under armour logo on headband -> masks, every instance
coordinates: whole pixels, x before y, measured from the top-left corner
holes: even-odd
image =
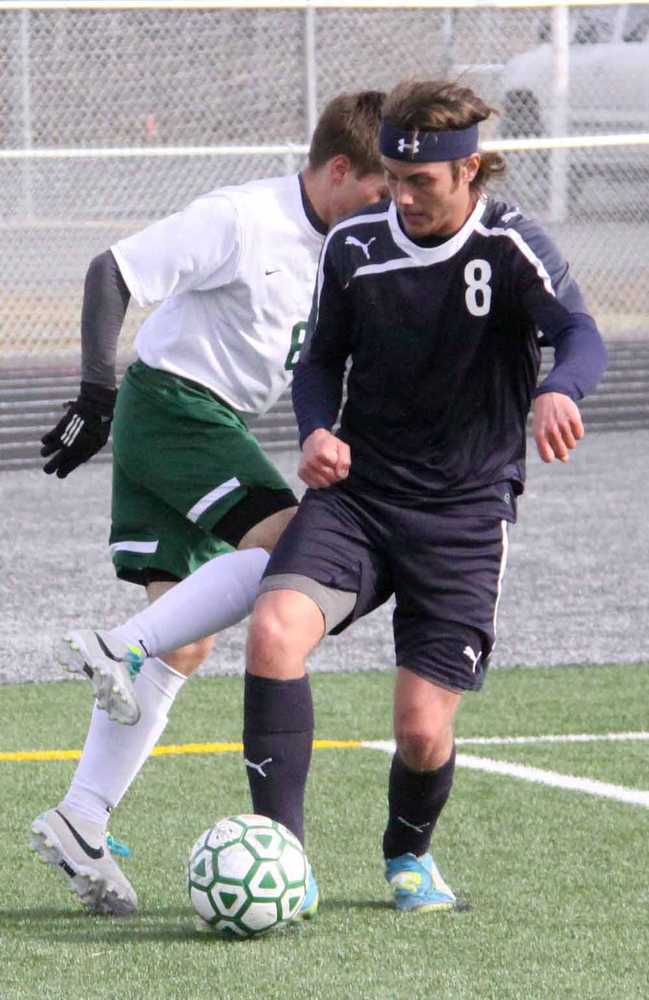
[[[413,156],[417,155],[420,148],[420,142],[415,138],[412,143],[407,143],[404,138],[400,138],[397,145],[398,152],[402,154],[408,150],[410,150]]]
[[[380,152],[386,157],[418,162],[435,162],[448,161],[465,157],[475,153],[478,148],[478,128],[476,124],[464,128],[435,130],[427,130],[411,127],[407,129],[396,127],[384,121],[381,126],[379,140]]]

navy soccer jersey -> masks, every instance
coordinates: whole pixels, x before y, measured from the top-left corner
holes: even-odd
[[[350,488],[453,500],[463,498],[496,483],[510,480],[516,492],[523,491],[526,420],[534,392],[559,391],[577,400],[594,387],[605,366],[605,348],[565,260],[540,225],[510,206],[482,197],[458,233],[428,246],[413,242],[402,230],[394,203],[383,203],[340,223],[331,231],[323,249],[307,338],[295,375],[293,397],[302,441],[316,427],[333,427],[341,404],[344,370],[350,358],[347,398],[338,435],[351,446]],[[537,391],[541,342],[555,347],[555,367]]]

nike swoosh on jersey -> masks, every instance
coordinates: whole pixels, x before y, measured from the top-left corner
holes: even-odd
[[[63,814],[58,810],[56,810],[57,815],[62,819],[83,851],[91,858],[95,860],[101,859],[104,855],[103,847],[95,848],[88,844],[81,834],[76,830]]]

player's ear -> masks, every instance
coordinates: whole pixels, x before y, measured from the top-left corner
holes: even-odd
[[[352,165],[349,157],[344,154],[338,154],[329,161],[329,168],[331,180],[335,184],[339,184],[343,182],[352,169]]]
[[[474,153],[467,157],[462,164],[462,171],[467,182],[471,183],[477,174],[480,166],[480,153]]]

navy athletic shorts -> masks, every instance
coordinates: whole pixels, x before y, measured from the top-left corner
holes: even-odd
[[[450,690],[479,690],[495,639],[495,621],[507,553],[507,522],[515,522],[515,501],[508,483],[500,483],[481,491],[480,498],[442,507],[438,504],[405,508],[378,496],[354,493],[340,486],[307,491],[293,520],[282,535],[272,555],[264,577],[289,574],[307,577],[325,586],[359,595],[353,610],[332,632],[336,634],[395,595],[396,603],[393,619],[396,663]]]

